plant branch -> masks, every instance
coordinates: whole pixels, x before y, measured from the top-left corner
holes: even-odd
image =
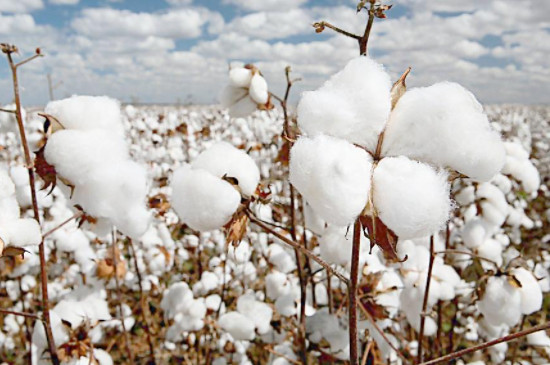
[[[430,238],[430,254],[428,270],[426,284],[423,301],[420,322],[420,326],[418,344],[418,353],[417,360],[420,364],[423,360],[423,341],[424,333],[425,319],[428,301],[430,285],[431,281],[434,259],[435,258],[434,251],[434,238],[433,234]]]
[[[0,309],[0,314],[9,315],[11,314],[12,315],[20,316],[32,319],[39,321],[42,321],[42,318],[39,316],[35,314],[31,313],[14,311],[10,310]]]
[[[330,23],[325,21],[320,21],[322,22],[317,22],[313,24],[313,26],[316,30],[317,32],[321,32],[323,31],[325,27],[331,29],[336,32],[348,37],[358,40],[360,40],[361,36],[352,33],[344,30],[335,26]]]
[[[358,39],[360,51],[360,55],[367,55],[367,50],[368,42],[372,27],[374,20],[375,15],[373,7],[374,7],[374,3],[371,3],[371,7],[368,12],[369,16],[368,20],[363,36]]]
[[[37,58],[42,57],[43,57],[43,55],[39,53],[38,53],[34,55],[22,61],[21,61],[14,66],[16,69],[25,64]]]
[[[347,286],[349,286],[349,279],[340,273],[334,270],[330,265],[313,253],[305,248],[300,244],[290,239],[279,233],[260,220],[251,212],[247,210],[247,216],[250,218],[251,222],[255,224],[261,228],[266,232],[271,234],[290,246],[297,249],[309,258],[316,262],[324,268],[331,274],[337,277]]]
[[[16,111],[14,110],[10,110],[2,108],[0,108],[0,112],[2,112],[16,114]]]
[[[354,224],[353,237],[353,242],[351,263],[350,284],[348,287],[348,310],[349,330],[350,352],[350,365],[357,365],[359,360],[358,347],[357,310],[357,291],[359,271],[359,265],[360,247],[362,230],[359,218],[357,218]]]
[[[61,223],[55,227],[43,234],[43,239],[45,239],[50,235],[70,222],[74,219],[76,219],[83,215],[83,213],[82,211],[78,211],[72,216]]]
[[[515,340],[536,332],[550,329],[550,322],[542,324],[529,329],[518,332],[489,341],[483,343],[475,346],[458,351],[452,353],[426,362],[421,363],[420,365],[432,365],[442,363],[449,363],[449,361],[463,356],[498,344]]]
[[[29,185],[31,196],[34,218],[40,226],[40,216],[38,206],[35,184],[35,179],[32,160],[27,140],[23,121],[21,105],[17,72],[18,67],[34,59],[36,55],[15,65],[12,56],[12,50],[5,51],[11,71],[12,77],[14,96],[16,108],[16,118],[22,145],[29,178]],[[48,288],[47,265],[45,257],[45,248],[44,239],[42,239],[39,246],[40,270],[42,298],[43,320],[49,350],[52,362],[55,365],[60,364],[57,354],[54,338],[52,332],[50,318],[49,307]],[[11,49],[16,51],[16,46]]]

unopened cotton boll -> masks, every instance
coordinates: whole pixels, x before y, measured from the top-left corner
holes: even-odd
[[[254,194],[260,179],[260,173],[256,164],[252,158],[242,150],[238,149],[226,142],[218,142],[203,152],[195,159],[191,165],[195,169],[203,169],[220,178],[225,176],[236,178],[239,187],[245,196],[250,196]]]
[[[172,205],[181,220],[193,229],[201,231],[206,231],[216,229],[221,227],[230,220],[233,214],[237,209],[241,200],[241,196],[233,186],[227,182],[202,169],[191,169],[187,164],[174,172],[172,179],[171,186],[173,190],[172,197]]]
[[[380,218],[398,237],[405,239],[428,236],[439,230],[448,220],[452,205],[449,194],[449,185],[447,181],[447,174],[443,172],[437,172],[428,165],[401,156],[396,158],[383,158],[376,167],[373,174],[374,192],[373,201]]]
[[[390,101],[390,92],[391,84],[389,76],[384,70],[383,66],[367,57],[361,56],[350,61],[343,70],[334,75],[319,89],[303,93],[297,108],[298,124],[301,130],[310,136],[325,134],[344,139],[352,143],[356,143],[363,146],[373,152],[376,147],[378,136],[388,118],[391,106]]]
[[[470,92],[456,83],[444,82],[427,87],[411,89],[402,96],[393,111],[386,129],[383,145],[383,154],[387,156],[406,155],[411,158],[441,166],[447,166],[476,180],[488,181],[503,167],[505,160],[505,150],[499,134],[492,130],[481,105]]]
[[[222,329],[230,334],[234,339],[238,341],[243,340],[253,340],[255,336],[255,326],[253,321],[246,316],[238,312],[229,312],[224,314],[219,318],[218,323]]]
[[[363,150],[343,140],[323,135],[319,135],[311,139],[303,137],[298,140],[291,149],[290,170],[289,179],[321,218],[329,223],[341,226],[345,226],[353,222],[366,205],[370,187],[370,173],[371,167],[370,156]]]
[[[121,121],[120,104],[117,100],[104,96],[72,96],[72,97],[60,100],[53,101],[48,103],[45,109],[45,113],[54,116],[62,125],[66,129],[90,130],[91,129],[104,129],[123,136],[124,132]]]

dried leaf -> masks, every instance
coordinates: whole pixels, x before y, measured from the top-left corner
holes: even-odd
[[[62,123],[60,123],[58,119],[51,115],[43,113],[38,113],[38,115],[44,118],[45,118],[45,120],[43,126],[43,132],[48,136],[60,130],[66,129],[65,128]]]
[[[269,204],[271,201],[272,197],[272,193],[271,189],[269,185],[267,187],[263,184],[259,184],[256,189],[254,195],[258,201],[262,204]]]
[[[410,66],[393,85],[391,91],[391,109],[393,110],[401,97],[406,91],[406,78],[409,74],[411,70]]]
[[[375,244],[379,246],[387,260],[394,262],[402,262],[406,260],[407,256],[401,260],[397,257],[396,247],[398,239],[395,233],[382,222],[379,217],[373,217],[366,215],[360,217],[360,221],[363,229],[367,229],[369,238],[371,242],[371,250]]]
[[[240,242],[246,233],[248,225],[249,219],[243,210],[238,210],[233,216],[233,218],[224,226],[226,234],[226,242],[231,244],[236,247]]]
[[[17,257],[19,256],[24,257],[24,254],[30,252],[20,247],[9,246],[3,248],[1,257]]]
[[[56,185],[57,181],[56,176],[57,178],[56,170],[54,166],[49,164],[46,160],[44,155],[45,145],[34,154],[36,155],[34,163],[34,167],[35,171],[38,175],[44,181],[44,185],[40,190],[44,190],[51,187],[50,191],[48,192],[48,196],[52,192]]]
[[[283,144],[280,149],[279,148],[278,154],[275,160],[276,162],[280,162],[283,166],[287,166],[289,165],[290,155],[291,143],[287,140],[285,139]]]
[[[317,22],[313,24],[314,29],[315,27],[315,32],[317,33],[321,33],[325,30],[325,26],[323,22]]]
[[[368,0],[362,0],[358,3],[357,8],[357,13],[361,11],[363,9],[364,9],[366,4]]]
[[[385,13],[386,11],[391,9],[393,5],[379,5],[375,7],[374,12],[374,16],[378,18],[383,19],[387,18],[387,17]]]
[[[388,319],[389,315],[388,311],[382,306],[375,302],[373,298],[371,298],[367,297],[367,298],[361,300],[363,305],[368,313],[372,316],[374,320]]]
[[[507,280],[510,285],[515,288],[522,288],[522,285],[520,281],[513,275],[507,275]]]
[[[148,202],[149,208],[158,210],[157,211],[160,216],[164,216],[171,206],[165,194],[159,193],[149,198]]]

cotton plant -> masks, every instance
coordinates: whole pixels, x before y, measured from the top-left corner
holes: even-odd
[[[15,255],[25,253],[25,247],[30,247],[39,245],[42,239],[41,230],[39,225],[35,219],[21,217],[20,207],[17,201],[15,185],[10,177],[7,170],[0,167],[0,256],[5,255]]]
[[[249,115],[257,109],[266,110],[273,108],[270,99],[267,82],[257,67],[248,63],[247,65],[235,65],[229,69],[229,84],[223,90],[220,97],[222,107],[227,108],[230,116],[235,117],[245,117]]]
[[[489,180],[500,171],[505,161],[505,149],[500,137],[490,126],[482,107],[471,93],[458,84],[445,82],[404,92],[404,77],[392,87],[389,76],[381,65],[368,57],[362,56],[350,61],[343,70],[334,75],[318,90],[304,93],[298,105],[298,125],[304,135],[292,146],[290,164],[290,180],[320,217],[329,223],[341,226],[350,225],[358,216],[378,217],[385,226],[399,238],[408,239],[431,235],[442,227],[449,218],[453,204],[449,196],[449,172],[462,174],[481,181]]]
[[[46,122],[44,127],[50,135],[41,153],[44,159],[39,159],[37,170],[46,182],[46,186],[55,185],[57,177],[64,184],[57,184],[65,190],[73,203],[79,205],[98,222],[97,226],[104,234],[112,226],[116,226],[123,233],[133,238],[138,238],[147,230],[151,217],[145,206],[145,198],[148,184],[146,170],[130,158],[120,114],[119,102],[108,97],[74,96],[69,98],[48,103],[45,109]]]
[[[267,333],[271,328],[271,321],[273,314],[272,308],[268,305],[256,299],[254,293],[248,293],[239,297],[237,301],[237,310],[224,313],[218,320],[220,327],[225,331],[230,334],[233,339],[239,341],[245,340],[250,341],[256,337],[256,333],[261,335]]]
[[[253,159],[248,156],[245,152],[234,147],[226,142],[218,142],[203,152],[190,164],[186,164],[174,171],[171,183],[172,191],[172,205],[183,222],[193,229],[200,231],[208,231],[220,228],[229,222],[241,204],[241,199],[247,199],[254,195],[260,179],[260,173]]]

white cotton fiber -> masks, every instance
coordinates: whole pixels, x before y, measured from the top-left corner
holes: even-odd
[[[37,221],[28,217],[23,219],[16,219],[9,222],[4,228],[8,233],[9,238],[6,240],[12,245],[18,247],[36,245],[40,244],[42,237],[40,227]]]
[[[15,186],[7,171],[5,169],[1,168],[0,169],[0,199],[4,199],[4,198],[13,196],[15,193]]]
[[[222,329],[229,333],[234,339],[238,341],[243,340],[247,340],[249,341],[255,339],[255,326],[253,321],[246,316],[238,312],[229,312],[224,314],[219,318],[218,323]]]
[[[244,195],[251,196],[255,191],[260,179],[260,173],[256,164],[252,158],[242,150],[238,149],[226,142],[218,142],[203,152],[193,161],[191,165],[193,169],[203,169],[220,178],[224,176],[236,178],[239,186]]]
[[[92,130],[88,131],[76,130],[61,130],[50,136],[45,148],[45,159],[56,168],[56,172],[74,184],[81,184],[85,182],[96,167],[100,167],[108,163],[116,163],[125,160],[129,158],[127,147],[123,139],[118,135],[106,130]]]
[[[247,294],[241,296],[237,301],[237,311],[246,316],[253,322],[259,334],[264,334],[268,332],[271,327],[270,323],[273,315],[273,311],[271,307],[265,303],[259,301],[255,298],[253,294]]]
[[[505,276],[490,277],[487,283],[484,295],[477,303],[479,309],[489,324],[496,326],[503,324],[510,326],[514,326],[519,322],[521,315],[521,296],[519,291],[508,283]]]
[[[297,109],[298,125],[303,132],[310,136],[314,136],[321,133],[345,139],[350,142],[359,144],[374,152],[379,134],[383,128],[391,110],[390,97],[391,82],[389,75],[385,72],[383,66],[367,57],[361,56],[350,61],[343,70],[334,75],[318,90],[303,93]]]
[[[304,137],[300,138],[291,149],[290,170],[290,181],[298,190],[321,218],[329,223],[341,226],[345,226],[354,221],[364,208],[367,202],[370,186],[371,158],[365,151],[343,140],[323,135],[319,135],[311,139]]]
[[[532,273],[521,267],[512,270],[511,274],[521,283],[521,288],[519,288],[521,296],[521,310],[524,315],[529,315],[541,309],[543,298],[542,292],[537,280]]]
[[[252,78],[252,70],[248,68],[240,67],[235,67],[230,70],[229,73],[230,84],[231,86],[244,88],[249,86],[251,82]]]
[[[540,173],[529,159],[529,155],[520,144],[512,142],[506,142],[505,145],[507,155],[506,158],[506,162],[502,170],[502,174],[510,175],[521,183],[523,188],[527,193],[531,193],[539,189],[540,183]]]
[[[249,92],[250,98],[254,101],[259,104],[266,104],[269,96],[268,91],[268,86],[266,80],[257,72],[252,78],[250,83]]]
[[[503,167],[505,159],[504,146],[498,133],[492,130],[480,104],[470,92],[456,83],[442,82],[428,87],[416,88],[406,92],[401,98],[393,111],[386,130],[382,153],[387,156],[406,155],[411,158],[443,166],[447,166],[476,180],[488,181]]]
[[[53,116],[67,129],[77,129],[81,130],[98,129],[104,129],[122,135],[124,132],[121,121],[120,104],[117,100],[104,96],[72,96],[72,97],[60,100],[53,101],[48,103],[45,109],[45,113]]]
[[[486,223],[480,219],[476,218],[467,222],[461,231],[461,235],[465,246],[471,249],[475,248],[483,244],[487,236],[487,230]]]
[[[187,165],[175,171],[172,179],[171,186],[173,190],[172,197],[172,205],[181,220],[195,230],[206,231],[219,228],[229,221],[241,202],[241,196],[233,186],[227,182],[202,169],[192,169]]]
[[[383,158],[375,168],[373,177],[374,189],[374,205],[381,219],[399,238],[406,239],[428,236],[438,231],[448,220],[452,205],[449,195],[449,185],[447,181],[447,174],[443,172],[437,172],[428,165],[402,157],[392,158]]]
[[[251,99],[248,93],[248,89],[242,88],[238,88],[228,85],[222,91],[220,95],[220,102],[223,107],[228,108],[229,115],[235,118],[245,117],[249,115],[257,109],[257,103]]]
[[[350,230],[346,238],[346,233],[347,229],[344,227],[329,226],[321,235],[319,240],[320,256],[330,264],[336,264],[346,266],[351,261],[352,243],[352,238],[353,234]]]

